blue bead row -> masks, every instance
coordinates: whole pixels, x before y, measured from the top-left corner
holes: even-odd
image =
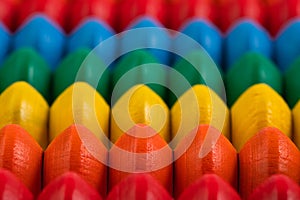
[[[174,55],[170,52],[178,51],[186,54],[193,50],[193,43],[187,43],[181,35],[171,30],[163,29],[163,25],[147,16],[136,19],[126,30],[148,27],[158,27],[162,28],[150,31],[145,35],[130,35],[127,37],[112,37],[116,34],[110,26],[103,22],[93,18],[88,18],[68,35],[56,24],[44,15],[35,15],[29,19],[12,35],[7,28],[0,24],[0,65],[10,52],[23,47],[31,47],[41,54],[48,63],[52,70],[56,68],[62,58],[66,55],[82,47],[93,49],[102,42],[109,38],[111,38],[110,45],[100,49],[99,55],[103,56],[103,60],[111,60],[117,56],[119,52],[125,52],[138,45],[147,46],[152,47],[148,50],[163,64],[170,65],[178,59],[178,55]],[[281,31],[276,38],[271,38],[267,31],[257,23],[253,21],[245,19],[233,25],[224,36],[211,22],[200,19],[194,19],[184,24],[180,31],[199,43],[208,53],[217,65],[227,71],[234,63],[238,58],[247,52],[257,52],[274,61],[283,73],[296,58],[300,56],[300,20],[296,19],[285,26]],[[158,46],[168,50],[167,51],[157,49]]]

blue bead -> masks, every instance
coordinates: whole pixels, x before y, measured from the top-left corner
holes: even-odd
[[[231,67],[241,56],[248,52],[256,52],[261,54],[268,58],[272,58],[272,49],[273,51],[271,39],[267,31],[262,27],[255,22],[250,20],[244,20],[239,22],[230,29],[225,40],[225,46],[224,50],[225,56],[225,68],[227,69]]]
[[[296,58],[300,56],[300,21],[299,19],[292,22],[285,27],[279,34],[275,42],[275,49],[274,47],[275,55],[275,59],[281,71],[284,71],[289,68],[289,67]]]
[[[105,23],[97,19],[92,18],[88,18],[75,29],[70,35],[68,41],[67,48],[67,52],[70,53],[77,50],[81,48],[87,48],[92,49],[96,48],[95,51],[100,56],[102,60],[106,63],[115,59],[116,55],[117,45],[117,40],[111,37],[116,35],[112,28]],[[105,48],[98,46],[101,42],[103,42],[109,38],[109,45],[105,45]]]
[[[192,39],[202,46],[203,49],[210,55],[213,60],[217,65],[218,66],[220,66],[222,59],[222,43],[223,41],[222,36],[219,30],[214,25],[207,21],[199,19],[193,19],[195,20],[188,21],[183,27],[180,31],[181,33],[185,34]],[[173,48],[180,51],[184,54],[187,54],[196,49],[195,43],[188,40],[186,38],[179,35],[175,39]],[[175,62],[178,58],[176,55],[175,60]]]
[[[1,65],[4,61],[8,53],[9,53],[11,41],[11,35],[6,27],[1,23],[0,24],[0,42],[1,46],[0,51],[0,63]]]
[[[164,27],[161,24],[155,20],[149,17],[143,17],[138,19],[129,26],[127,30],[134,31],[135,34],[126,34],[126,37],[121,35],[120,46],[121,52],[125,52],[129,50],[150,48],[149,51],[152,55],[158,59],[160,63],[164,64],[169,65],[170,57],[170,53],[169,53],[171,41],[170,36],[167,30],[162,28]],[[137,31],[142,28],[152,28],[144,34],[141,34]],[[166,50],[158,50],[162,48]]]
[[[52,70],[56,68],[58,63],[60,60],[64,52],[65,42],[65,36],[62,30],[50,20],[50,19],[43,15],[36,15],[31,18],[23,25],[18,29],[15,35],[13,43],[13,48],[18,49],[24,47],[30,47],[36,50],[48,63]]]

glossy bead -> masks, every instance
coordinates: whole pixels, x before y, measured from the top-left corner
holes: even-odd
[[[289,177],[282,174],[277,174],[279,175],[273,175],[267,179],[255,189],[248,199],[275,199],[273,198],[285,200],[292,199],[299,199],[300,197],[300,189],[297,183],[291,179]]]
[[[283,85],[282,81],[281,72],[277,68],[273,62],[264,56],[258,53],[252,52],[248,52],[250,53],[246,53],[241,57],[235,63],[229,70],[226,76],[225,82],[226,84],[226,90],[228,105],[232,106],[234,103],[243,92],[254,84],[263,83],[267,84],[280,94],[284,93],[282,89]]]
[[[161,98],[152,90],[148,87],[144,85],[136,85],[128,90],[115,104],[112,109],[111,116],[110,133],[110,138],[113,143],[117,141],[122,135],[132,127],[139,123],[147,125],[154,129],[164,139],[168,142],[170,139],[169,116],[169,110],[167,106]]]
[[[284,95],[286,100],[290,107],[290,108],[294,108],[295,104],[296,105],[300,98],[300,84],[299,80],[300,68],[300,57],[298,57],[292,64],[286,72],[283,77],[284,83]]]
[[[291,137],[291,112],[288,106],[280,95],[269,86],[265,84],[256,84],[247,89],[238,99],[232,107],[231,110],[231,117],[232,139],[233,145],[236,147],[237,151],[240,151],[246,142],[259,131],[263,128],[268,127],[274,127],[279,129],[283,133],[289,137]]]
[[[185,189],[178,199],[180,200],[193,199],[200,199],[207,200],[214,199],[219,200],[223,199],[240,200],[240,198],[236,191],[226,182],[221,178],[218,176],[214,174],[207,174],[205,175],[204,175],[196,181],[191,184],[187,189]]]
[[[32,194],[27,188],[14,174],[7,170],[3,169],[1,169],[0,172],[0,198],[3,199],[9,199],[28,200],[33,200],[33,196]]]
[[[238,20],[243,19],[250,19],[254,21],[255,21],[263,26],[264,25],[266,20],[267,14],[264,4],[262,0],[216,0],[220,2],[217,3],[219,20],[218,19],[218,24],[222,31],[226,32],[230,26],[237,22]]]
[[[128,0],[124,1],[120,1],[119,4],[119,16],[118,29],[119,31],[123,31],[133,20],[143,16],[147,16],[153,18],[163,24],[166,24],[167,17],[166,2],[165,0]]]
[[[267,15],[267,21],[266,25],[268,28],[270,33],[274,36],[275,36],[279,33],[286,23],[287,23],[294,18],[295,18],[299,17],[300,13],[299,9],[300,7],[300,1],[298,0],[287,0],[289,1],[283,0],[268,0],[266,1],[267,5],[267,11],[266,9]]]
[[[188,36],[189,37],[199,43],[204,50],[208,53],[219,68],[222,60],[222,51],[223,39],[221,34],[217,27],[214,26],[211,22],[200,19],[194,19],[186,22],[179,31],[187,36],[182,36],[180,33],[175,39],[173,46],[176,50],[182,52],[182,54],[187,54],[198,49],[190,42],[185,38]]]
[[[72,171],[76,173],[82,177],[89,184],[100,193],[103,197],[106,195],[107,181],[107,150],[101,141],[98,140],[93,133],[83,126],[79,125],[72,125],[65,130],[52,141],[49,146],[44,153],[44,168],[43,175],[44,185],[51,184],[51,181],[65,173],[65,172]]]
[[[168,192],[150,175],[146,174],[133,174],[125,178],[111,190],[107,198],[107,200],[116,200],[116,199],[120,200],[133,199],[131,200],[147,199],[151,198],[159,200],[171,200],[172,198]]]
[[[218,175],[234,187],[237,187],[237,155],[236,151],[232,145],[218,130],[211,126],[207,125],[199,125],[182,139],[175,149],[174,153],[175,161],[174,169],[175,177],[175,188],[174,186],[175,197],[177,197],[191,184],[205,174],[213,173]]]
[[[26,81],[37,90],[41,93],[46,100],[49,100],[49,90],[50,84],[51,72],[46,62],[37,52],[30,48],[22,48],[13,52],[5,61],[3,65],[0,69],[0,79],[2,80],[0,83],[0,92],[2,92],[9,86],[13,83],[19,81]]]
[[[266,180],[269,176],[276,174],[285,174],[293,180],[298,183],[300,180],[300,171],[298,170],[300,166],[300,152],[292,141],[283,133],[279,129],[268,127],[270,128],[265,128],[260,131],[247,142],[241,150],[239,154],[239,190],[242,198],[247,198],[251,194],[253,190]]]
[[[105,65],[101,59],[93,52],[87,49],[78,49],[65,57],[60,63],[55,71],[53,75],[52,83],[52,95],[54,100],[67,88],[75,82],[81,81],[87,83],[91,86],[97,89],[97,90],[105,99],[108,103],[110,100],[110,72]]]
[[[12,0],[2,0],[4,1],[0,1],[0,11],[1,9],[0,18],[1,24],[0,26],[2,26],[2,22],[7,28],[8,26],[9,30],[14,31],[16,27],[15,21],[17,16],[18,10],[19,2]]]
[[[1,151],[0,160],[0,167],[8,170],[12,172],[35,196],[40,192],[41,188],[42,159],[43,151],[39,145],[34,139],[28,132],[18,125],[10,124],[0,129],[0,147]]]
[[[225,93],[224,86],[222,78],[222,71],[219,70],[216,65],[206,53],[202,51],[195,51],[186,55],[184,59],[181,59],[173,65],[173,70],[168,72],[169,76],[168,77],[169,88],[172,93],[169,93],[168,103],[171,108],[176,101],[176,100],[188,90],[193,86],[197,84],[203,84],[209,87],[223,99]]]
[[[3,92],[0,97],[0,111],[1,109],[0,118],[0,128],[6,125],[11,124],[17,124],[24,128],[39,144],[44,150],[48,144],[48,115],[49,107],[47,103],[40,93],[32,87],[32,86],[25,82],[15,82],[7,88]]]
[[[164,29],[163,25],[154,19],[150,17],[141,17],[132,22],[128,27],[127,30],[131,31],[135,34],[128,34],[120,35],[120,51],[125,52],[134,50],[139,49],[145,49],[153,55],[160,63],[168,65],[170,61],[170,55],[169,51],[171,47],[171,40],[168,30]],[[139,32],[139,30],[143,30],[149,28],[148,31]],[[164,48],[166,50],[160,50]]]
[[[51,68],[51,69],[55,69],[60,59],[64,52],[65,36],[63,32],[60,27],[53,23],[51,19],[43,15],[35,15],[29,19],[19,28],[15,34],[13,44],[13,49],[18,49],[22,47],[30,47],[36,50],[47,62]]]
[[[218,11],[216,5],[213,0],[187,0],[189,1],[183,0],[175,0],[173,1],[169,1],[169,8],[170,6],[169,13],[170,17],[168,22],[171,29],[177,30],[187,21],[191,19],[203,19],[207,21],[216,22],[218,17]]]
[[[293,124],[292,122],[293,126],[293,139],[294,143],[298,146],[299,149],[300,147],[300,125],[299,127],[300,119],[300,103],[299,103],[300,101],[299,100],[292,110]]]
[[[66,22],[67,22],[66,18],[68,17],[68,7],[69,5],[68,0],[45,0],[41,1],[33,0],[28,0],[26,1],[22,1],[20,4],[17,15],[17,26],[19,27],[23,23],[30,17],[36,13],[42,13],[58,24],[63,28],[64,28]]]
[[[0,52],[0,64],[2,64],[10,50],[11,46],[12,35],[11,34],[7,28],[0,23],[0,41],[1,45]],[[0,8],[1,10],[1,6],[0,4]],[[3,2],[2,0],[1,2]]]
[[[268,58],[272,58],[273,50],[271,39],[267,31],[254,21],[248,20],[244,20],[235,24],[229,31],[225,39],[224,49],[225,57],[225,68],[228,69],[244,54],[250,51],[259,53],[263,55]]]
[[[40,200],[44,200],[59,199],[64,200],[78,198],[88,200],[100,200],[102,199],[98,192],[93,188],[77,174],[73,172],[67,172],[62,175],[58,177],[48,184],[43,190],[40,194],[37,199]]]
[[[118,13],[118,7],[117,7],[119,3],[115,0],[74,0],[70,3],[69,10],[69,20],[67,26],[67,30],[70,31],[72,30],[88,17],[93,17],[99,20],[103,21],[112,27],[115,27],[115,23],[117,19]]]
[[[145,50],[137,50],[129,53],[122,57],[113,70],[112,79],[112,84],[113,88],[112,95],[112,105],[114,105],[117,100],[126,92],[131,88],[139,84],[145,84],[158,94],[162,99],[166,99],[166,90],[165,86],[167,85],[167,69],[159,64],[157,60],[150,53]]]
[[[108,136],[109,116],[110,110],[109,106],[101,95],[93,88],[89,84],[82,82],[76,82],[70,86],[63,92],[60,95],[51,106],[49,116],[49,138],[50,142],[68,127],[75,123],[83,125],[96,135],[97,139],[103,139]]]
[[[95,18],[89,18],[86,19],[81,23],[72,31],[68,37],[66,48],[67,53],[71,53],[83,48],[86,48],[91,50],[99,56],[99,58],[103,60],[106,64],[110,64],[107,62],[112,62],[117,56],[117,40],[115,36],[115,32],[113,31],[111,27],[104,22]]]
[[[285,27],[284,27],[278,35],[275,41],[274,46],[275,61],[276,61],[281,71],[285,72],[296,59],[300,54],[300,47],[299,49],[300,42],[300,38],[298,37],[300,33],[300,20],[296,20],[291,22]]]
[[[208,87],[203,85],[194,85],[191,89],[185,92],[178,100],[174,105],[171,110],[171,122],[172,137],[174,141],[178,142],[193,130],[194,130],[197,125],[209,124],[217,129],[226,137],[230,140],[230,120],[229,111],[226,105],[220,97],[212,90]]]
[[[120,137],[111,148],[109,152],[109,161],[110,165],[109,172],[109,189],[111,189],[126,177],[131,174],[136,173],[147,173],[153,176],[168,192],[172,192],[173,175],[172,154],[172,150],[165,141],[155,130],[150,127],[146,125],[140,124],[136,124],[129,130]]]

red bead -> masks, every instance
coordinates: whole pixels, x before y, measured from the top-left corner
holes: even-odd
[[[200,18],[208,20],[215,22],[217,18],[217,14],[218,12],[216,8],[216,6],[213,0],[175,0],[171,2],[170,16],[169,23],[169,27],[172,29],[178,30],[183,24],[183,23],[192,18]]]
[[[28,200],[32,200],[34,199],[32,194],[26,187],[14,174],[9,171],[4,169],[0,169],[0,199],[9,199]]]
[[[1,0],[0,3],[0,21],[7,26],[10,30],[14,30],[15,26],[15,17],[17,6],[18,5],[11,0]]]
[[[148,200],[152,199],[163,200],[170,200],[172,199],[168,192],[150,175],[146,174],[132,174],[134,175],[130,175],[124,179],[112,189],[107,198],[107,200],[123,200],[127,199],[136,200]]]
[[[119,30],[123,30],[134,20],[139,17],[144,16],[149,16],[159,21],[163,24],[166,24],[167,11],[166,6],[166,0],[124,0],[120,2],[119,19],[119,25],[118,23]]]
[[[66,21],[67,12],[68,6],[68,0],[41,0],[43,1],[37,0],[27,0],[22,2],[19,8],[17,24],[19,27],[27,18],[36,13],[39,13],[44,14],[51,18],[54,21],[63,27]]]
[[[252,194],[247,198],[250,199],[257,199],[255,200],[264,199],[278,199],[282,200],[295,199],[300,199],[300,189],[296,182],[295,182],[287,176],[279,174],[280,175],[274,175],[269,178],[256,188]]]
[[[69,23],[67,29],[69,31],[73,29],[77,26],[79,25],[79,23],[87,17],[94,17],[105,22],[111,26],[112,27],[114,27],[116,17],[117,13],[117,8],[116,10],[117,2],[114,0],[73,0],[73,1],[70,5],[70,20],[67,22]]]
[[[218,8],[219,12],[219,23],[218,21],[219,26],[222,31],[227,31],[230,26],[238,20],[242,18],[249,18],[256,21],[261,24],[263,25],[265,22],[266,13],[265,15],[264,7],[261,0],[229,0],[225,1],[223,0],[219,0]]]
[[[286,22],[290,19],[294,17],[296,17],[300,15],[300,0],[278,0],[274,1],[269,1],[268,8],[268,13],[267,26],[270,32],[274,37]]]
[[[218,176],[214,174],[206,174],[199,179],[193,183],[186,189],[184,191],[180,196],[178,199],[181,200],[192,199],[211,200],[215,199],[216,200],[223,199],[240,200],[240,198],[236,191],[226,182],[221,178]]]
[[[50,200],[54,199],[69,200],[73,199],[98,200],[102,200],[101,196],[98,193],[94,188],[90,185],[81,177],[77,174],[73,172],[66,172],[66,173],[58,177],[48,184],[39,195],[38,200]]]

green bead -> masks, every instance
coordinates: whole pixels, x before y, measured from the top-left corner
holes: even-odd
[[[20,81],[25,81],[32,85],[35,89],[41,93],[46,100],[49,100],[49,91],[51,76],[51,72],[45,60],[36,52],[30,48],[22,48],[13,52],[5,61],[3,65],[0,69],[0,92],[2,92],[10,85],[15,82]]]
[[[127,91],[134,86],[138,84],[145,84],[158,94],[162,99],[166,100],[166,87],[165,89],[166,81],[167,69],[160,64],[158,62],[151,54],[144,50],[137,50],[128,53],[122,57],[115,67],[113,71],[113,88],[114,90],[112,94],[112,100],[113,104]]]
[[[292,108],[293,108],[299,100],[300,98],[300,57],[298,57],[291,65],[284,75],[285,97],[291,109]]]
[[[251,86],[255,84],[262,83],[268,84],[270,86],[280,94],[282,94],[282,79],[280,71],[277,68],[274,63],[262,55],[258,53],[251,52],[245,54],[239,59],[236,62],[230,69],[227,74],[225,80],[227,96],[228,105],[231,107],[241,94]]]
[[[170,89],[172,92],[169,96],[169,105],[171,108],[179,97],[193,86],[197,84],[201,84],[205,85],[209,87],[213,90],[223,99],[225,93],[223,81],[222,76],[222,72],[216,65],[210,57],[203,51],[194,51],[176,62],[173,67],[177,71],[172,71],[169,75],[169,79]]]
[[[98,91],[108,103],[110,99],[110,72],[102,60],[88,49],[78,49],[78,50],[68,55],[63,59],[58,67],[54,73],[53,78],[53,86],[52,90],[53,100],[57,98],[65,89],[71,85],[76,81],[81,81],[89,83],[93,87]]]

